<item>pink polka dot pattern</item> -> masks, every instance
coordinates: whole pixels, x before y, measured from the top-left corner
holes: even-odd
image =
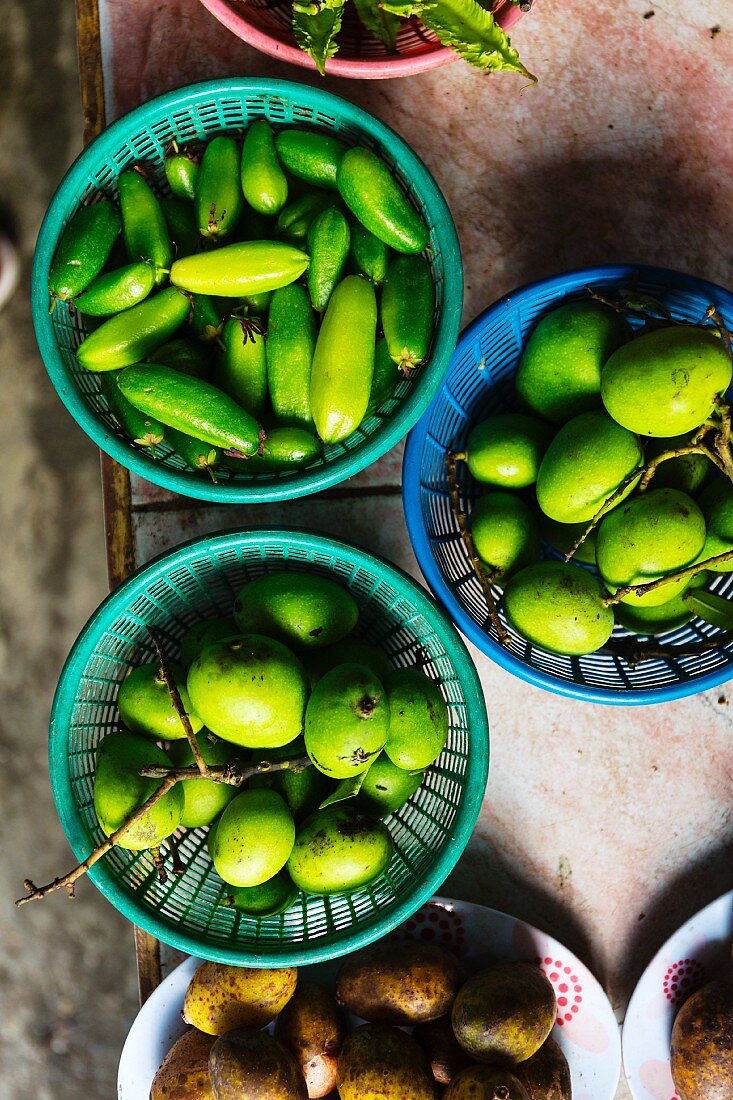
[[[583,990],[578,977],[573,971],[572,967],[565,965],[562,960],[554,959],[550,956],[542,957],[538,956],[533,960],[548,978],[554,987],[557,999],[558,1012],[556,1021],[558,1026],[562,1027],[571,1022],[579,1011],[583,1000]]]
[[[700,962],[694,958],[685,958],[674,963],[667,970],[663,979],[663,989],[666,999],[674,1005],[680,1005],[704,983],[706,977],[704,968]]]
[[[433,903],[424,906],[399,928],[391,937],[399,940],[410,939],[417,939],[450,947],[462,947],[465,941],[465,932],[462,918],[455,912]]]

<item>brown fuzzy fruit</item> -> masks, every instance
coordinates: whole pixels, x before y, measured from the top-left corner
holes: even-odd
[[[311,982],[300,982],[294,995],[278,1017],[275,1028],[275,1038],[293,1054],[303,1073],[309,1098],[320,1098],[328,1095],[336,1086],[338,1055],[347,1033],[346,1023],[342,1012],[332,994],[325,989]]]
[[[436,1083],[445,1085],[449,1084],[459,1071],[471,1065],[470,1057],[458,1042],[453,1031],[449,1014],[437,1020],[418,1025],[413,1032],[413,1036],[427,1055]]]
[[[536,1054],[529,1059],[516,1066],[513,1071],[518,1079],[524,1086],[529,1096],[529,1100],[572,1100],[572,1086],[569,1066],[564,1054],[552,1038],[548,1038]]]
[[[414,1039],[403,1031],[380,1024],[366,1024],[356,1029],[347,1038],[339,1054],[337,1085],[340,1100],[434,1100],[435,1086],[426,1057]]]
[[[236,1027],[262,1027],[271,1022],[286,1005],[294,993],[297,980],[297,970],[290,968],[272,970],[241,967],[205,962],[196,971],[188,987],[184,1001],[183,1016],[186,1021],[207,1034],[222,1035]]]
[[[733,1096],[733,981],[724,979],[710,982],[697,991],[682,1005],[673,1025],[671,1048],[671,1069],[676,1091],[681,1100],[731,1100]]]
[[[216,1100],[307,1100],[307,1092],[302,1073],[294,1057],[266,1031],[244,1028],[239,1028],[219,1037],[213,1045],[209,1059],[209,1073]]]
[[[347,959],[339,973],[336,990],[337,1000],[355,1015],[372,1022],[406,1025],[437,1019],[449,1012],[461,982],[460,966],[455,956],[445,948],[421,942],[408,941],[384,943]]]
[[[209,1077],[208,1061],[211,1048],[215,1039],[192,1028],[177,1040],[169,1051],[154,1078],[150,1092],[150,1100],[215,1100]]]
[[[444,1100],[529,1100],[529,1095],[518,1079],[508,1070],[483,1065],[470,1067],[461,1071],[454,1079],[445,1092]]]
[[[498,1065],[515,1065],[533,1056],[546,1040],[554,1024],[557,1010],[554,990],[546,976],[534,965],[522,961],[495,965],[475,973],[459,990],[452,1011],[452,1024],[457,1040],[475,1060]]]

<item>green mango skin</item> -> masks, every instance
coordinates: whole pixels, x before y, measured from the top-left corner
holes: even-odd
[[[235,601],[233,614],[241,631],[266,634],[289,645],[321,647],[338,642],[352,631],[358,619],[358,606],[349,592],[340,585],[326,577],[303,573],[278,572],[264,575],[249,582],[241,591]]]
[[[558,307],[543,317],[534,328],[524,349],[517,371],[515,383],[518,394],[533,413],[561,425],[581,413],[601,407],[601,371],[609,356],[624,343],[629,334],[628,326],[618,314],[601,304],[592,302],[574,302]]]
[[[290,809],[296,824],[312,814],[330,793],[333,787],[332,782],[314,766],[310,766],[300,771],[287,770],[253,776],[249,781],[251,789],[262,788],[271,789],[279,793]],[[302,737],[285,746],[267,751],[267,759],[272,762],[295,758],[305,754],[305,743]]]
[[[476,552],[483,562],[492,569],[499,568],[501,572],[497,579],[501,585],[513,573],[539,559],[540,551],[540,541],[537,520],[528,505],[519,497],[507,492],[489,492],[478,499],[470,514],[470,526]]]
[[[693,615],[679,592],[671,599],[661,604],[653,606],[636,606],[623,603],[616,605],[615,612],[617,621],[628,630],[637,634],[648,636],[661,634],[679,627],[692,619]]]
[[[657,467],[651,484],[652,488],[674,488],[695,497],[710,480],[716,468],[703,454],[688,454],[664,461]],[[683,436],[651,439],[647,445],[645,455],[647,461],[668,450],[676,450],[689,444],[689,437]]]
[[[390,719],[390,711],[384,686],[365,665],[343,664],[326,673],[314,688],[307,705],[305,720],[305,743],[308,754],[316,767],[331,778],[346,779],[366,771],[370,763],[384,747],[387,739]]]
[[[582,655],[594,652],[606,644],[613,630],[614,618],[612,610],[602,604],[603,593],[597,579],[581,567],[568,563],[548,561],[529,566],[510,579],[504,592],[503,607],[510,624],[528,641],[552,652],[567,655]]]
[[[537,498],[540,508],[549,518],[562,523],[590,522],[618,486],[642,463],[643,453],[638,438],[617,424],[603,411],[591,411],[577,416],[562,427],[550,445],[542,461],[537,482]],[[633,491],[636,482],[632,482],[614,503],[613,508]]]
[[[536,482],[542,458],[554,434],[553,429],[544,422],[522,413],[509,413],[491,416],[474,427],[468,437],[466,445],[466,462],[473,477],[482,483],[505,488],[525,488]]]
[[[443,750],[447,739],[449,727],[448,709],[438,686],[421,672],[413,668],[400,668],[391,674],[386,683],[387,696],[389,705],[389,730],[384,750],[392,763],[406,771],[423,770],[435,761]]]
[[[237,640],[214,642],[194,659],[188,674],[188,690],[193,706],[208,729],[226,741],[253,749],[273,748],[290,743],[301,734],[308,691],[306,672],[293,653],[278,641],[255,634],[246,634]]]
[[[379,817],[385,817],[399,809],[419,788],[424,778],[424,771],[408,772],[392,763],[386,752],[382,752],[368,769],[356,800],[356,805],[364,811]]]
[[[160,675],[159,663],[148,663],[132,668],[120,687],[117,701],[121,720],[132,732],[145,735],[155,740],[181,740],[186,738],[186,731],[173,706],[165,680]],[[186,678],[184,668],[177,662],[171,662],[170,670],[180,693],[183,706],[187,713],[194,733],[201,730],[203,723],[193,707],[185,686]]]
[[[699,499],[699,504],[705,519],[707,531],[705,542],[701,556],[702,560],[733,550],[733,484],[727,479],[716,481],[705,489]],[[713,572],[719,573],[733,571],[733,559],[706,567]]]
[[[588,523],[568,524],[559,523],[541,514],[540,518],[539,527],[541,538],[559,553],[566,554],[587,528]],[[594,565],[596,560],[596,547],[597,528],[594,528],[572,557],[576,562]]]
[[[721,340],[712,328],[679,325],[655,330],[640,336],[615,352],[609,359],[602,372],[601,387],[604,405],[611,416],[629,430],[644,436],[669,437],[691,432],[711,415],[718,395],[724,394],[731,382],[732,364]]]
[[[188,670],[196,657],[210,644],[226,639],[231,639],[241,636],[241,631],[239,631],[232,617],[216,617],[203,620],[192,625],[182,637],[180,650],[179,663],[184,669]]]
[[[244,790],[228,805],[217,823],[210,850],[216,871],[225,882],[233,886],[244,887],[258,886],[268,881],[284,867],[292,851],[295,838],[295,827],[292,816],[283,799],[276,792],[268,790]]]
[[[321,648],[310,648],[303,653],[302,659],[309,677],[312,688],[328,672],[339,665],[347,663],[355,663],[364,665],[372,671],[382,684],[394,669],[383,651],[374,646],[352,639],[347,639],[336,644]]]
[[[97,748],[93,798],[95,810],[102,831],[109,836],[122,826],[130,817],[160,787],[160,780],[144,778],[138,773],[145,766],[171,767],[171,759],[164,751],[147,738],[124,732],[113,732],[103,739]],[[178,783],[135,823],[117,843],[119,847],[134,851],[156,848],[180,826],[185,798]]]
[[[689,496],[674,489],[649,490],[624,503],[605,517],[599,525],[596,548],[597,565],[604,582],[611,592],[627,584],[642,584],[685,567],[697,559],[705,543],[705,520],[699,507]],[[686,588],[690,581],[686,579],[674,581],[642,596],[631,593],[622,598],[622,602],[636,606],[656,606],[667,602]]]
[[[184,808],[180,824],[188,829],[211,825],[237,794],[237,788],[211,780],[197,779],[184,780],[179,784],[184,793]],[[210,765],[224,765],[235,761],[240,757],[234,747],[222,741],[212,741],[206,730],[196,734],[196,741],[205,762]],[[193,765],[194,761],[193,753],[187,741],[180,741],[171,746],[170,755],[173,762],[177,767],[187,767]]]
[[[323,810],[319,810],[300,826],[287,866],[289,874],[300,890],[315,895],[328,895],[353,891],[373,881],[386,869],[392,857],[393,843],[388,828],[380,821],[343,805],[337,804]]]
[[[273,877],[260,885],[251,887],[234,887],[231,893],[231,904],[240,912],[257,919],[263,919],[281,914],[291,907],[298,895],[298,890],[285,870],[281,870]]]

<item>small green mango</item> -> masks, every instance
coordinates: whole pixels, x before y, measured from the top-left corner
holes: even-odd
[[[366,773],[356,800],[357,806],[366,812],[383,818],[400,808],[420,786],[424,777],[424,771],[407,772],[393,764],[386,752],[382,752],[371,765]]]
[[[522,488],[532,485],[536,481],[542,458],[554,434],[553,429],[542,421],[522,413],[507,413],[492,416],[476,425],[469,434],[466,445],[466,462],[473,477],[479,482],[505,488]]]
[[[180,824],[187,828],[195,828],[210,825],[233,799],[238,791],[236,787],[206,779],[195,778],[181,781],[180,786],[184,795],[184,808]],[[206,764],[214,766],[232,763],[238,759],[238,753],[232,745],[220,740],[215,740],[204,730],[196,734],[196,741]],[[193,765],[194,761],[193,753],[187,741],[180,741],[171,746],[170,756],[176,767],[187,767]]]
[[[541,513],[539,527],[541,538],[559,553],[567,554],[587,528],[587,523],[568,524],[555,521]],[[597,528],[594,528],[586,538],[573,556],[573,560],[580,563],[595,564],[595,552]]]
[[[286,770],[256,775],[249,780],[251,789],[264,788],[275,790],[286,802],[296,823],[300,822],[315,811],[329,794],[333,786],[330,780],[312,764],[300,771]],[[306,753],[304,738],[300,738],[283,747],[268,750],[266,754],[267,759],[273,762],[292,759]]]
[[[358,607],[348,590],[330,579],[316,574],[285,572],[279,572],[264,575],[249,582],[237,596],[234,606],[234,617],[240,629],[245,632],[264,633],[289,645],[321,647],[338,642],[353,630],[358,618]]]
[[[316,767],[331,778],[344,779],[357,775],[366,770],[370,763],[385,746],[389,724],[389,708],[384,687],[367,667],[359,664],[346,664],[338,666],[324,675],[314,688],[308,703],[305,716],[305,743],[308,754]]]
[[[651,484],[655,488],[672,488],[680,490],[694,497],[708,483],[716,469],[706,456],[701,454],[687,454],[666,460],[658,465]],[[689,444],[689,436],[677,436],[669,438],[658,438],[650,439],[644,451],[647,462],[666,451],[679,449]]]
[[[119,689],[117,702],[121,720],[132,732],[148,736],[155,740],[180,740],[186,738],[186,731],[172,703],[168,688],[157,663],[147,663],[131,669]],[[183,706],[188,714],[194,733],[200,731],[203,724],[192,705],[186,687],[185,671],[178,662],[170,662],[170,672],[178,688]]]
[[[389,831],[383,822],[341,804],[337,804],[315,813],[300,826],[287,865],[287,869],[296,885],[306,893],[320,895],[350,892],[368,884],[378,877],[388,866],[393,852],[393,843]]]
[[[312,688],[328,672],[339,665],[355,663],[363,665],[370,669],[382,684],[393,669],[385,653],[375,646],[353,639],[346,639],[341,642],[330,646],[305,650],[301,658],[308,674]]]
[[[281,870],[275,876],[256,886],[246,887],[233,887],[230,897],[232,906],[247,916],[258,919],[264,919],[281,914],[291,907],[299,892],[286,870]]]
[[[172,762],[166,753],[147,738],[124,732],[113,732],[105,737],[97,748],[93,795],[95,811],[102,831],[109,836],[120,828],[139,807],[143,805],[160,786],[161,780],[140,777],[140,770],[146,766],[170,767]],[[134,851],[156,848],[180,826],[185,798],[180,783],[169,791],[130,828],[117,843],[119,847]]]
[[[200,621],[191,626],[182,637],[179,661],[180,665],[187,671],[194,660],[205,647],[213,642],[235,637],[241,634],[232,617],[217,617]]]
[[[699,504],[706,523],[706,537],[701,556],[702,560],[733,550],[733,484],[726,478],[714,482],[704,490],[699,499]],[[733,557],[727,561],[707,567],[715,573],[733,571]]]
[[[385,749],[386,754],[395,765],[407,771],[423,770],[435,761],[443,750],[448,736],[449,720],[447,706],[438,686],[423,673],[413,668],[400,668],[389,675],[386,686],[389,709],[389,728]]]
[[[295,838],[295,827],[292,816],[283,799],[274,790],[244,790],[227,806],[217,824],[211,843],[211,857],[217,872],[224,881],[233,886],[252,887],[268,881],[284,867],[292,851]]]
[[[491,569],[501,569],[497,579],[501,585],[513,573],[539,559],[540,545],[537,520],[528,505],[519,497],[507,492],[490,492],[479,498],[471,510],[470,524],[474,545],[479,558]]]
[[[614,617],[610,608],[603,605],[603,594],[597,579],[580,566],[569,563],[546,561],[530,566],[511,577],[503,594],[503,607],[509,623],[530,642],[552,652],[568,655],[581,655],[591,653],[605,645],[613,631]]]
[[[683,594],[679,593],[671,599],[661,604],[650,606],[620,603],[616,605],[615,612],[617,620],[628,630],[634,633],[645,636],[658,635],[677,628],[693,618],[693,613],[683,599]]]

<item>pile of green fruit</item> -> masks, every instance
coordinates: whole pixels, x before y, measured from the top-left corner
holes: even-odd
[[[725,971],[693,993],[682,1005],[674,1021],[671,1040],[671,1070],[676,1093],[680,1100],[728,1100],[733,1094],[733,976],[729,962]]]
[[[726,333],[711,324],[686,324],[652,319],[635,331],[611,302],[571,301],[544,315],[529,336],[516,372],[516,391],[525,411],[492,415],[471,428],[463,452],[449,455],[449,472],[462,458],[474,480],[488,490],[472,504],[468,529],[462,528],[486,591],[492,582],[503,589],[501,605],[507,622],[526,640],[553,653],[583,656],[607,645],[616,621],[632,632],[651,636],[679,626],[697,615],[716,625],[733,626],[729,603],[713,593],[699,591],[710,575],[733,570],[733,458],[730,443],[730,413],[722,400],[731,381],[732,364]],[[567,560],[540,560],[544,544]],[[707,563],[731,551],[731,557]]]
[[[215,870],[232,889],[225,902],[252,917],[272,916],[289,908],[299,891],[317,896],[356,890],[380,876],[394,854],[391,833],[384,820],[414,794],[445,745],[449,727],[448,709],[437,684],[416,667],[393,668],[382,650],[351,637],[360,613],[350,592],[326,576],[276,571],[249,581],[236,598],[232,618],[208,618],[194,624],[182,638],[178,659],[166,663],[181,704],[177,709],[168,679],[157,661],[133,667],[119,688],[117,702],[122,729],[107,735],[98,746],[93,802],[100,826],[108,838],[138,812],[139,816],[116,843],[130,850],[156,849],[179,828],[209,827],[208,846]],[[152,806],[139,813],[166,775],[179,768],[178,781]],[[211,779],[194,769],[193,736],[204,763],[214,769]],[[188,714],[190,736],[182,720],[181,707]]]
[[[149,1100],[239,1100],[243,1096],[267,1100],[315,1100],[337,1090],[340,1100],[433,1100],[440,1090],[448,1100],[572,1100],[569,1066],[561,1050],[549,1036],[556,1017],[556,1000],[551,984],[536,966],[522,962],[491,965],[465,978],[460,960],[446,948],[420,942],[382,942],[344,962],[333,991],[312,981],[301,981],[296,970],[252,970],[205,963],[194,973],[184,1000],[183,1019],[193,1027],[174,1044],[154,1079]]]
[[[435,319],[435,287],[426,258],[429,230],[385,163],[367,147],[349,146],[330,134],[294,129],[275,132],[264,118],[250,124],[241,144],[232,136],[214,136],[198,155],[173,145],[165,160],[165,181],[156,181],[172,194],[158,198],[141,166],[124,170],[117,179],[117,203],[106,197],[79,208],[62,233],[50,272],[50,293],[95,325],[76,350],[79,365],[99,374],[102,394],[126,436],[152,453],[165,442],[191,468],[213,473],[219,466],[232,472],[294,469],[318,461],[324,447],[343,443],[395,394],[399,381],[428,357]]]

